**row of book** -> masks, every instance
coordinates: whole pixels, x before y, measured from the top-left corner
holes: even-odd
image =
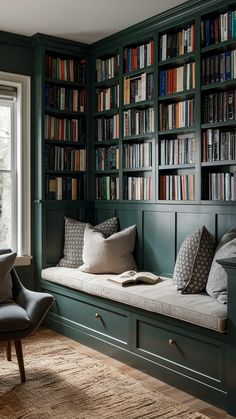
[[[131,168],[148,167],[152,166],[152,144],[151,142],[148,142],[144,143],[124,144],[123,149],[123,167],[126,168]]]
[[[78,83],[82,83],[82,84],[86,83],[87,64],[87,60],[83,58],[77,59],[63,59],[49,55],[46,55],[46,77],[51,78],[55,80],[68,81]]]
[[[232,160],[236,160],[236,130],[225,131],[221,131],[218,129],[208,129],[202,133],[202,162],[223,161]]]
[[[208,46],[216,43],[226,41],[232,38],[236,37],[236,11],[229,10],[228,12],[218,15],[220,16],[210,17],[201,21],[201,41],[202,47]]]
[[[97,176],[96,179],[96,199],[101,200],[118,200],[119,198],[119,177],[113,176]]]
[[[45,144],[44,147],[44,162],[45,170],[74,171],[86,171],[86,149],[76,149],[68,147],[53,146]]]
[[[124,105],[141,101],[146,100],[152,99],[153,97],[153,92],[154,88],[153,81],[153,74],[149,74],[143,73],[139,75],[132,77],[125,77],[124,80]]]
[[[119,107],[119,84],[103,89],[98,89],[96,90],[97,110],[99,112]]]
[[[236,173],[209,173],[208,176],[209,176],[208,180],[209,194],[204,196],[205,199],[223,201],[235,201],[236,199]]]
[[[160,39],[160,60],[163,61],[176,56],[185,54],[190,53],[194,51],[195,41],[195,28],[193,24],[183,29],[175,32],[163,34]]]
[[[64,141],[69,141],[81,143],[85,143],[85,122],[83,118],[75,119],[69,119],[59,118],[53,117],[49,115],[45,115],[45,131],[44,133],[45,139],[51,140]]]
[[[95,140],[98,141],[105,141],[109,140],[118,139],[119,137],[119,114],[117,114],[111,117],[97,118],[96,117],[95,124]]]
[[[119,54],[116,55],[106,59],[99,59],[101,58],[96,59],[96,78],[97,82],[99,82],[110,79],[118,75],[119,69]]]
[[[128,200],[151,200],[152,198],[152,177],[148,176],[147,177],[139,176],[128,176],[126,180],[125,189],[125,198]]]
[[[160,142],[160,165],[162,166],[171,165],[175,165],[194,164],[195,162],[196,147],[196,143],[195,139],[193,135],[183,136],[179,135],[176,139],[167,139],[169,140],[162,139]]]
[[[202,64],[202,84],[208,84],[231,80],[236,78],[236,49],[231,51],[227,51],[220,54],[210,56],[203,58],[201,62]]]
[[[45,200],[73,200],[84,199],[84,180],[81,178],[76,178],[68,176],[62,176],[64,177],[59,176],[57,177],[53,176],[45,175]]]
[[[124,51],[124,71],[127,72],[136,71],[134,70],[140,69],[153,64],[154,62],[154,41],[152,40],[147,43],[138,46],[125,48]]]
[[[130,109],[126,111],[123,112],[123,120],[124,128],[123,126],[124,132],[124,137],[149,133],[153,133],[154,131],[154,109],[152,108],[147,108],[142,110],[134,109]]]
[[[190,174],[188,175],[182,174],[184,175],[170,175],[160,176],[160,191],[159,195],[161,200],[176,200],[180,201],[193,200],[195,199],[195,175]]]
[[[183,101],[168,104],[164,103],[160,103],[159,109],[160,113],[160,130],[165,130],[178,128],[189,127],[193,127],[195,120],[195,99],[191,99]]]
[[[226,91],[205,95],[203,98],[203,104],[202,108],[203,112],[202,119],[203,117],[203,123],[210,123],[226,121],[235,120],[236,118],[236,90],[229,90],[231,91]]]
[[[64,111],[85,112],[86,108],[86,93],[85,89],[73,89],[62,87],[53,86],[49,84],[45,84],[45,106],[55,109]]]
[[[95,164],[96,170],[120,169],[119,168],[119,149],[118,145],[113,145],[115,146],[106,147],[102,147],[96,148],[95,157]]]
[[[189,62],[182,66],[160,71],[160,96],[162,96],[173,93],[180,92],[186,90],[195,89],[195,62]]]

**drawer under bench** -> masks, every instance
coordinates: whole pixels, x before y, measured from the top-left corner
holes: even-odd
[[[226,409],[226,342],[225,335],[220,333],[165,316],[139,309],[69,288],[43,280],[42,285],[42,290],[52,293],[55,298],[55,303],[48,314],[45,322],[46,326],[64,335],[79,341],[83,344],[90,346],[146,372],[158,378],[219,406]]]

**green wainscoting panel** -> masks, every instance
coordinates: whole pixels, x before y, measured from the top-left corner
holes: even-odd
[[[171,276],[173,272],[175,261],[175,212],[151,212],[144,211],[143,218],[143,268],[157,273],[164,276]]]
[[[111,207],[113,208],[99,209],[96,210],[95,219],[95,224],[101,223],[101,222],[105,221],[105,220],[113,217],[116,216],[115,207]]]
[[[142,211],[134,210],[127,210],[117,209],[116,214],[119,218],[120,225],[120,229],[123,229],[132,225],[136,225],[137,229],[136,243],[134,252],[134,256],[137,263],[139,269],[143,268],[142,267],[142,215]]]
[[[176,215],[176,233],[177,253],[186,236],[196,231],[201,227],[204,225],[210,232],[214,237],[215,235],[215,231],[211,226],[212,216],[214,219],[214,216],[210,213],[201,213],[187,212],[189,213],[183,212],[178,212]]]
[[[236,215],[234,214],[218,214],[217,217],[217,235],[218,241],[226,232],[234,227],[236,228]]]

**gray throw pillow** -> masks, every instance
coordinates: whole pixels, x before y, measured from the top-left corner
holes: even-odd
[[[8,301],[12,299],[12,281],[10,272],[14,265],[17,253],[13,252],[9,253],[0,255],[0,303],[3,303]]]
[[[58,266],[62,267],[77,268],[83,264],[83,258],[82,258],[84,242],[84,232],[86,223],[67,217],[65,217],[65,232],[63,258],[60,259]],[[115,233],[119,230],[119,223],[117,217],[113,217],[113,218],[106,220],[94,227],[96,230],[101,232],[107,237]]]
[[[173,280],[177,285],[177,290],[184,294],[189,294],[202,292],[206,289],[206,285],[215,249],[215,243],[214,239],[207,229],[203,226],[196,232],[187,236],[182,244],[177,257],[173,276]]]
[[[135,245],[136,229],[135,225],[129,227],[106,238],[102,233],[95,230],[89,225],[87,225],[84,234],[84,243],[83,258],[84,264],[79,269],[85,272],[101,274],[104,273],[115,274],[119,274],[125,271],[136,269],[136,264],[132,253]]]
[[[206,290],[209,295],[217,300],[220,304],[227,304],[227,275],[225,271],[222,266],[215,261],[222,258],[236,257],[236,228],[234,228],[226,233],[221,239],[217,247],[213,261],[211,267],[207,283]]]

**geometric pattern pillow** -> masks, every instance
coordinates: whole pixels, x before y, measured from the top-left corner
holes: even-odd
[[[14,252],[10,253],[8,253],[0,255],[0,303],[8,302],[12,297],[12,281],[10,272],[14,265],[17,254]]]
[[[58,266],[62,267],[77,268],[83,264],[83,260],[82,255],[83,255],[84,237],[84,232],[86,223],[73,219],[69,217],[64,217],[65,221],[64,248],[63,252],[64,256],[59,260]],[[102,232],[106,238],[113,234],[117,232],[119,228],[118,218],[116,216],[101,223],[94,227],[98,231]]]
[[[207,283],[206,290],[209,295],[217,300],[220,304],[227,304],[227,275],[223,267],[216,262],[219,259],[223,258],[236,257],[236,228],[234,228],[226,233],[221,239],[217,247],[211,267]]]
[[[177,257],[173,277],[173,282],[177,284],[177,290],[184,294],[189,294],[198,293],[205,291],[208,277],[214,255],[215,247],[215,243],[214,239],[207,229],[203,226],[196,232],[187,236],[182,244]]]

